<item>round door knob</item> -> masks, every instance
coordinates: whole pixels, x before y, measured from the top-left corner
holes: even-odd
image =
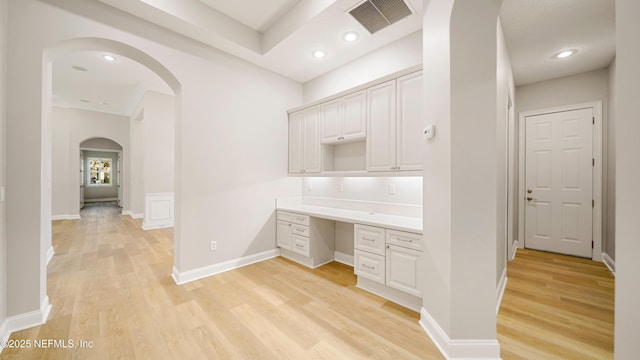
[[[529,201],[534,200],[532,199],[534,198],[530,197],[525,198]]]

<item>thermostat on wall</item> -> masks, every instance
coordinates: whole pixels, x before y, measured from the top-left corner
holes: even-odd
[[[430,139],[434,137],[435,135],[435,125],[430,125],[423,129],[423,134],[425,138],[426,139]]]

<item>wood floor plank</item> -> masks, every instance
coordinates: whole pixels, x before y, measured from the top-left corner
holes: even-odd
[[[170,277],[173,265],[173,229],[141,230],[141,222],[119,214],[120,209],[98,206],[83,209],[81,220],[54,221],[52,229],[55,254],[48,268],[47,292],[53,307],[47,324],[12,334],[11,339],[93,341],[92,348],[57,348],[5,349],[0,357],[6,359],[287,359],[442,359],[441,355],[418,323],[419,314],[358,288],[352,267],[334,262],[316,269],[310,269],[283,258],[276,258],[179,286]],[[528,250],[518,250],[516,259],[508,263],[508,282],[496,323],[502,359],[610,359],[613,355],[613,335],[614,279],[602,264],[588,260]]]

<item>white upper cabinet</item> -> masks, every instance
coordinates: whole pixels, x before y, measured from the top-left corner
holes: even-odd
[[[415,170],[422,170],[422,150],[424,141],[422,131],[422,108],[423,102],[422,93],[422,70],[402,77],[397,79],[397,118],[396,116],[397,141],[396,166],[398,171]]]
[[[395,127],[396,105],[396,80],[392,80],[367,89],[367,111],[368,115],[367,130],[367,171],[396,171],[396,131]]]
[[[368,96],[367,100],[368,108],[367,157],[367,170],[371,172],[378,171],[384,172],[395,171],[413,171],[422,169],[422,156],[421,151],[423,142],[422,131],[422,70],[379,85],[368,89]]]
[[[321,170],[321,155],[320,132],[321,119],[320,112],[320,105],[291,114],[289,120],[289,173],[319,173]]]
[[[305,111],[299,111],[290,115],[289,122],[289,162],[288,160],[289,173],[303,173],[303,149],[304,151],[303,143],[304,139],[303,135],[305,116]]]
[[[325,103],[321,105],[322,119],[322,143],[331,143],[346,142],[364,139],[366,135],[366,91],[364,90]]]

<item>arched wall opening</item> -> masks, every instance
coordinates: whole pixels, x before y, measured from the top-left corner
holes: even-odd
[[[88,203],[102,203],[106,202],[111,203],[116,202],[117,207],[122,208],[125,189],[127,189],[127,183],[123,181],[125,173],[128,173],[123,165],[123,159],[126,155],[122,145],[115,141],[104,137],[94,137],[81,141],[78,146],[79,154],[78,171],[74,165],[71,174],[80,172],[79,185],[79,212]],[[105,167],[105,159],[107,163]]]
[[[75,52],[92,51],[102,51],[129,58],[143,65],[155,73],[170,87],[174,94],[174,108],[173,136],[176,140],[180,124],[180,107],[181,85],[174,75],[162,64],[149,55],[129,45],[109,39],[99,38],[76,38],[60,42],[44,50],[42,61],[42,82],[41,147],[40,212],[40,243],[39,290],[41,302],[42,322],[46,321],[50,307],[46,293],[46,262],[53,255],[51,223],[52,217],[52,116],[53,109],[52,98],[52,63],[58,58]],[[97,133],[75,141],[70,147],[77,155],[82,143],[88,140],[106,137],[105,135]],[[124,164],[130,164],[127,154],[130,150],[129,146],[119,139],[109,139],[120,145]],[[175,186],[174,196],[179,200],[180,194],[179,187]],[[173,155],[174,161],[180,145],[176,143]],[[80,161],[75,161],[76,166],[80,168]],[[178,246],[174,240],[174,249]],[[177,223],[180,216],[176,216]],[[77,176],[76,181],[80,182]],[[126,177],[123,182],[127,181]]]

